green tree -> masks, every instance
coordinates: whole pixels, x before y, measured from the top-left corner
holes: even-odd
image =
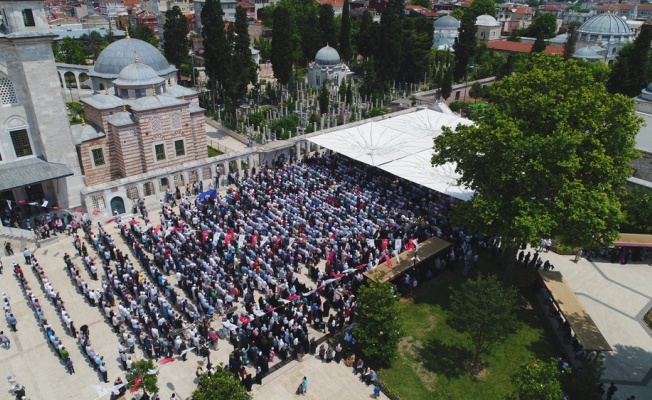
[[[452,93],[453,77],[453,71],[452,66],[445,69],[443,73],[443,76],[441,84],[441,95],[444,100],[448,99]]]
[[[397,299],[391,284],[387,282],[377,282],[370,278],[360,288],[358,295],[359,308],[355,319],[356,323],[353,329],[353,334],[356,340],[356,345],[366,362],[372,365],[379,366],[388,365],[397,352],[398,343],[403,335],[398,317],[399,313]]]
[[[145,24],[137,24],[135,28],[133,29],[130,28],[130,37],[141,40],[146,42],[157,48],[159,45],[159,41],[150,28]]]
[[[467,68],[473,61],[477,44],[476,36],[477,32],[476,20],[478,16],[487,14],[495,17],[495,4],[493,0],[475,0],[464,12],[460,22],[459,34],[454,43],[454,47],[456,62],[453,77],[455,81],[459,81],[463,79],[467,72]]]
[[[365,60],[374,55],[376,51],[377,36],[378,30],[378,25],[373,22],[373,17],[369,11],[365,10],[362,17],[357,42],[357,48],[358,52]]]
[[[410,4],[419,6],[423,7],[427,9],[431,9],[432,7],[431,1],[429,0],[411,0],[410,3]]]
[[[564,391],[572,400],[594,400],[597,386],[598,386],[603,373],[605,369],[602,359],[598,357],[592,361],[586,360],[582,360],[582,368],[572,373],[563,373],[561,378]]]
[[[321,87],[319,94],[319,103],[320,113],[323,114],[328,114],[329,110],[329,89],[326,81],[324,80]]]
[[[198,387],[191,395],[191,400],[251,400],[252,397],[246,390],[239,381],[236,375],[218,366],[216,370],[211,376],[204,374],[200,376]]]
[[[484,90],[482,86],[479,82],[474,82],[468,93],[471,98],[475,99],[482,98],[484,95]]]
[[[532,53],[541,53],[545,52],[547,46],[544,38],[543,34],[539,34],[536,38],[531,50]]]
[[[333,8],[331,4],[325,3],[327,4],[321,4],[319,8],[319,24],[321,32],[322,46],[330,45],[329,46],[337,49],[337,36],[334,18],[334,12]]]
[[[260,56],[262,60],[269,60],[271,55],[271,39],[267,38],[261,36],[254,39],[253,43],[253,47],[260,51]]]
[[[397,77],[401,82],[416,83],[424,80],[426,72],[429,70],[433,60],[432,53],[433,33],[432,22],[424,16],[405,18],[403,25],[403,37],[402,56],[399,73]]]
[[[576,45],[579,37],[579,33],[576,25],[572,25],[567,28],[567,38],[564,44],[563,53],[563,59],[567,60],[571,59],[576,49]]]
[[[339,51],[342,59],[346,61],[350,60],[352,56],[351,39],[351,26],[350,11],[349,0],[344,0],[341,19],[340,37],[339,44]]]
[[[652,233],[652,190],[642,187],[636,186],[627,192],[622,201],[624,214],[623,229],[625,232],[640,233]]]
[[[474,279],[469,279],[458,288],[453,290],[451,296],[451,312],[448,322],[453,329],[467,334],[471,341],[474,351],[472,362],[474,366],[478,366],[480,362],[480,356],[486,352],[492,346],[505,340],[510,334],[514,332],[519,323],[515,313],[517,306],[517,298],[516,289],[512,287],[504,288],[494,275],[486,277],[480,276]]]
[[[482,117],[473,126],[459,126],[454,130],[446,127],[435,140],[433,164],[456,162],[461,177],[458,181],[476,192],[469,201],[457,205],[453,216],[457,222],[470,228],[499,235],[504,243],[509,277],[520,242],[537,243],[541,237],[555,237],[572,248],[591,244],[595,237],[607,245],[616,237],[621,216],[620,198],[625,181],[631,174],[631,161],[639,155],[634,148],[635,138],[643,121],[636,115],[632,100],[623,96],[609,94],[601,83],[596,82],[591,72],[572,60],[564,62],[562,57],[531,53],[517,68],[521,71],[504,78],[492,86],[491,95],[493,106],[482,111]]]
[[[230,50],[225,32],[224,15],[220,0],[206,0],[204,7],[202,9],[200,16],[202,24],[202,34],[204,51],[205,69],[210,81],[209,82],[211,93],[211,109],[215,112],[218,82],[223,82],[226,77],[226,65],[225,54],[230,54]]]
[[[85,53],[79,41],[72,38],[67,37],[62,40],[58,46],[58,52],[54,55],[60,57],[55,61],[62,63],[78,65],[86,65],[86,58]]]
[[[272,36],[271,61],[273,70],[275,76],[282,85],[288,84],[292,73],[293,55],[293,46],[289,29],[275,29]],[[274,22],[276,26],[287,27],[291,24],[289,12],[286,8],[279,5],[275,7],[274,18]]]
[[[364,76],[362,85],[360,89],[361,94],[368,97],[369,99],[377,94],[377,88],[378,84],[376,79],[376,75],[375,62],[373,57],[370,57],[367,61],[364,66]]]
[[[158,393],[159,389],[157,385],[158,381],[158,374],[149,374],[148,371],[156,369],[156,367],[151,359],[142,359],[133,363],[131,371],[127,373],[127,387],[132,388],[135,384],[136,378],[143,377],[139,387],[145,393],[151,394],[154,393]]]
[[[620,93],[629,97],[633,97],[638,95],[642,89],[648,85],[650,80],[649,73],[649,59],[650,45],[652,41],[652,30],[643,29],[633,44],[627,44],[620,52],[612,68],[612,72],[607,84],[607,88],[613,93]]]
[[[544,39],[549,39],[555,37],[557,33],[557,19],[555,15],[551,13],[539,13],[533,20],[531,25],[527,28],[526,27],[525,35],[531,37],[538,37],[539,35],[543,35]]]
[[[95,59],[99,54],[102,48],[105,43],[105,40],[98,31],[92,31],[87,34],[83,34],[80,38],[80,41],[84,50],[84,52],[88,58]]]
[[[554,358],[546,362],[539,360],[530,360],[522,364],[516,373],[512,375],[512,380],[515,390],[512,398],[515,400],[558,400],[564,397],[560,381],[561,375]],[[595,385],[593,389],[595,392]]]
[[[378,46],[376,50],[376,74],[382,89],[386,83],[396,78],[400,68],[402,59],[403,33],[403,20],[405,16],[404,10],[405,8],[403,0],[388,0],[381,16],[379,31],[378,43],[383,45]]]
[[[341,102],[345,102],[346,100],[346,89],[347,91],[346,81],[347,80],[343,79],[338,89],[339,101]]]
[[[236,100],[242,98],[246,94],[248,85],[257,81],[257,66],[253,60],[250,48],[250,38],[248,28],[246,9],[237,5],[236,10],[235,22],[230,25],[230,36],[233,43],[231,56],[228,65],[229,76],[224,82],[226,96],[230,99],[232,104],[235,104]]]
[[[306,60],[313,61],[317,53],[323,46],[322,41],[322,34],[319,28],[319,19],[318,10],[314,8],[311,8],[306,17],[306,22],[303,31],[303,35],[301,43]]]
[[[175,6],[165,12],[165,16],[166,20],[163,27],[164,31],[163,35],[164,41],[164,52],[166,59],[178,69],[177,75],[179,76],[181,64],[185,61],[189,53],[188,28],[186,18],[178,6]]]

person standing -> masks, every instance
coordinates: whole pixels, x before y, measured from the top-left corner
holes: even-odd
[[[67,371],[72,375],[73,374],[75,374],[75,372],[72,360],[69,358],[67,359],[66,359],[65,363]]]
[[[32,255],[30,250],[26,248],[24,248],[23,255],[24,255],[26,264],[31,264],[31,257]]]
[[[17,320],[12,313],[11,315],[10,313],[8,320],[8,322],[10,326],[12,331],[17,332]]]
[[[3,347],[7,348],[5,349],[10,349],[11,343],[11,342],[7,335],[3,333],[5,332],[4,331],[0,331],[0,339],[2,342]]]
[[[14,251],[13,251],[11,243],[8,241],[6,241],[5,244],[4,244],[7,255],[14,255]]]

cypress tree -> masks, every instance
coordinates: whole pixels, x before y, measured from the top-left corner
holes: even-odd
[[[181,64],[185,61],[188,56],[189,50],[189,42],[187,38],[188,32],[188,26],[185,16],[177,5],[165,12],[165,16],[166,20],[163,27],[164,31],[163,35],[164,39],[164,53],[166,58],[170,63],[174,64],[177,69],[177,76],[180,76],[180,70]]]
[[[292,71],[293,47],[290,29],[274,29],[272,37],[271,59],[272,67],[275,76],[282,85],[288,85]],[[284,7],[280,6],[276,6],[274,13],[274,25],[278,27],[291,27],[289,11]]]
[[[339,48],[342,59],[346,61],[350,60],[352,56],[351,41],[350,34],[351,36],[351,26],[350,13],[349,0],[344,0],[342,14],[340,34]]]
[[[223,12],[220,0],[207,0],[200,14],[202,25],[202,34],[204,51],[205,69],[210,80],[211,96],[211,103],[212,111],[215,111],[215,105],[217,93],[217,81],[223,82],[226,76],[226,61],[224,55],[230,52],[224,28]]]
[[[388,82],[396,78],[400,68],[402,57],[403,33],[403,20],[405,15],[404,11],[405,7],[403,0],[389,0],[381,16],[380,29],[378,40],[381,45],[378,46],[376,58],[377,75],[379,83],[384,87],[384,83]]]
[[[357,41],[357,51],[365,60],[375,54],[377,39],[377,29],[373,21],[373,17],[369,11],[365,10],[363,14],[358,36]]]
[[[329,103],[329,92],[328,88],[327,83],[328,82],[324,81],[320,90],[319,97],[319,101],[320,113],[322,114],[326,114],[328,113]]]
[[[319,22],[321,30],[322,36],[322,46],[329,45],[329,46],[337,49],[338,45],[335,25],[334,18],[334,11],[332,5],[328,4],[321,4],[319,10]]]

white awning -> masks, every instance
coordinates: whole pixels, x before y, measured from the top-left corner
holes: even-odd
[[[458,124],[469,125],[474,122],[456,115],[446,114],[426,109],[352,127],[326,133],[309,138],[311,142],[369,165],[375,166],[404,179],[466,201],[474,194],[467,188],[457,185],[459,174],[455,174],[455,164],[449,163],[434,167],[429,163],[433,154],[433,139],[442,132],[442,127],[446,126],[454,129]]]

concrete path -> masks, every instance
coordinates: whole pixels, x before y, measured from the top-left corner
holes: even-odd
[[[617,263],[613,264],[604,259],[597,259],[592,262],[582,259],[576,264],[572,260],[575,256],[566,256],[553,253],[544,253],[541,258],[548,259],[563,276],[588,312],[614,351],[604,353],[606,370],[602,379],[607,384],[613,381],[619,389],[612,400],[623,400],[634,394],[637,400],[652,400],[652,333],[642,320],[643,316],[652,306],[652,267],[644,263],[621,265]]]
[[[246,144],[234,138],[227,133],[228,129],[219,124],[215,121],[206,118],[206,123],[205,127],[207,136],[208,145],[210,145],[228,153],[236,151],[240,151],[246,149]]]

